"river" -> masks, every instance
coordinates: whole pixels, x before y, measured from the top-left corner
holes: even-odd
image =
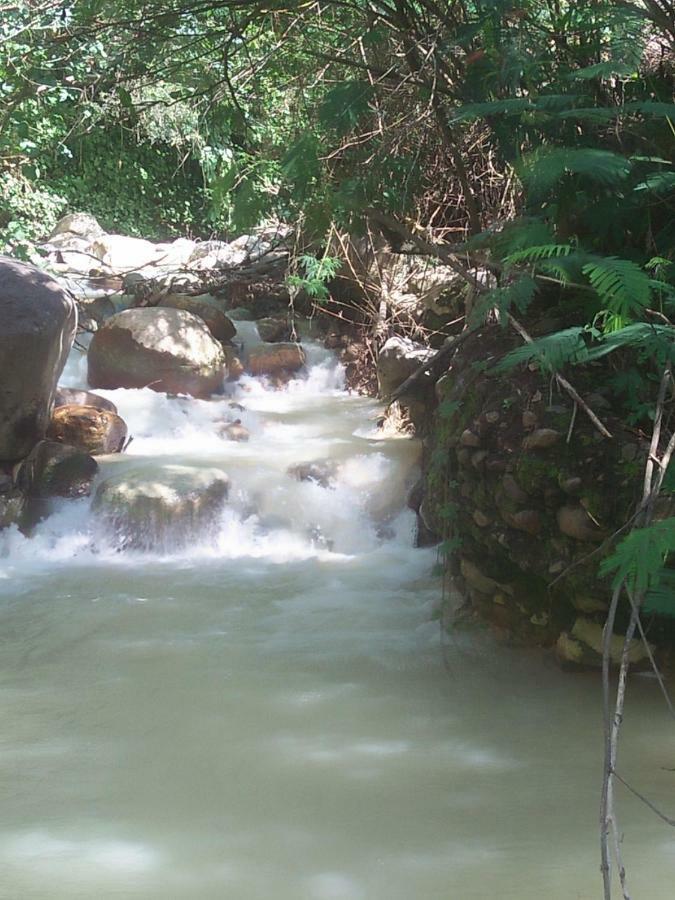
[[[216,528],[168,550],[121,552],[97,530],[89,500],[63,501],[29,539],[11,530],[0,535],[0,897],[9,900],[144,898],[148,900],[551,900],[600,897],[597,809],[601,775],[601,710],[597,676],[562,674],[546,656],[508,650],[480,631],[443,635],[436,616],[440,591],[433,549],[414,549],[414,515],[404,508],[418,453],[416,442],[377,430],[378,404],[345,392],[341,369],[325,350],[309,344],[309,372],[280,392],[246,377],[227,396],[211,402],[173,398],[146,390],[101,392],[116,403],[134,438],[125,456],[102,459],[102,474],[144,464],[155,475],[163,465],[219,466],[231,476],[231,498]],[[651,678],[640,676],[632,682],[620,758],[623,776],[674,814],[674,733]],[[623,791],[618,800],[625,834],[625,859],[636,900],[671,900],[675,892],[675,843],[670,829]],[[326,487],[288,477],[288,466],[323,457],[341,463],[334,483]],[[223,441],[216,430],[234,400],[252,437],[246,444]],[[74,350],[61,383],[82,388],[86,380],[84,355]],[[255,326],[241,322],[244,339],[255,340]]]

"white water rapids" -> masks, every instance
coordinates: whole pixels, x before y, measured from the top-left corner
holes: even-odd
[[[377,404],[345,393],[340,368],[323,349],[309,344],[309,373],[279,392],[247,378],[228,396],[210,402],[168,397],[148,390],[101,392],[116,403],[134,438],[127,455],[103,459],[101,476],[144,462],[150,472],[165,463],[223,468],[231,478],[230,500],[215,532],[168,555],[116,551],[92,531],[90,500],[63,501],[29,539],[12,530],[0,534],[0,897],[4,900],[148,899],[152,900],[554,900],[600,897],[597,815],[601,773],[601,696],[597,677],[565,675],[539,656],[506,650],[481,633],[443,638],[433,614],[440,595],[433,550],[413,549],[414,515],[405,509],[405,492],[415,474],[416,445],[376,430]],[[638,677],[631,686],[620,756],[623,776],[673,815],[673,732],[651,680]],[[618,799],[626,836],[624,853],[636,900],[671,900],[675,892],[675,848],[672,831],[624,791]],[[329,457],[342,463],[334,487],[294,480],[285,472],[292,464]],[[252,433],[249,443],[227,443],[216,434],[219,420],[235,414]],[[74,350],[62,384],[85,387],[85,359]],[[237,323],[248,340],[255,326]],[[246,409],[233,414],[233,398]]]

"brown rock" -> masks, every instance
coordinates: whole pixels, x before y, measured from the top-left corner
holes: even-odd
[[[299,344],[293,343],[276,343],[271,345],[264,345],[253,347],[249,352],[247,368],[251,375],[264,375],[275,377],[287,375],[298,371],[306,362],[305,352]]]
[[[475,510],[473,514],[473,520],[479,527],[484,528],[490,525],[493,520],[483,512],[479,510]]]
[[[84,406],[93,407],[100,410],[106,410],[111,412],[117,414],[118,410],[114,403],[93,392],[85,390],[58,387],[56,391],[54,404],[55,408],[66,406]]]
[[[513,475],[506,473],[502,479],[502,487],[507,497],[517,503],[525,504],[529,498],[527,492],[523,490],[517,482]]]
[[[58,407],[54,412],[47,430],[48,440],[59,442],[94,455],[121,452],[127,437],[127,426],[121,417],[111,411],[88,406],[71,405]]]
[[[510,516],[510,524],[516,529],[535,536],[540,533],[542,525],[540,514],[535,510],[527,509],[516,512]]]
[[[233,422],[226,424],[220,428],[219,432],[220,436],[228,440],[238,442],[247,442],[250,438],[250,433],[248,429],[242,425],[240,420],[238,419]]]
[[[227,381],[235,381],[239,379],[244,372],[245,368],[238,355],[235,347],[227,345],[223,345],[223,351],[225,356],[227,372]]]
[[[546,428],[542,428],[536,430],[524,438],[522,443],[523,449],[528,450],[548,449],[558,443],[562,436],[560,432],[554,429]]]
[[[559,509],[557,515],[557,521],[559,529],[563,534],[576,540],[587,542],[599,542],[606,536],[606,532],[594,522],[585,509],[580,506],[564,506]]]
[[[460,443],[465,447],[479,447],[481,443],[480,438],[473,432],[467,429],[462,432],[460,439]]]

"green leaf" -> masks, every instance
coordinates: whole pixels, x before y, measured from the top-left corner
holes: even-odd
[[[665,563],[669,554],[675,551],[675,518],[671,517],[655,523],[645,528],[633,529],[617,546],[613,554],[601,563],[600,570],[602,575],[614,575],[613,582],[614,589],[624,582],[634,593],[640,594],[649,589],[657,588],[663,576]]]

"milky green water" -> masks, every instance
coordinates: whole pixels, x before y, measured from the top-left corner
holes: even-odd
[[[136,437],[127,459],[104,461],[102,473],[141,462],[157,473],[164,462],[222,466],[232,478],[231,503],[215,531],[170,555],[121,553],[97,530],[87,501],[62,505],[31,539],[3,534],[0,564],[0,898],[60,900],[130,898],[153,900],[528,900],[601,897],[597,827],[601,766],[600,695],[596,677],[564,675],[544,657],[500,648],[482,633],[443,636],[433,615],[440,588],[432,574],[434,551],[413,549],[414,520],[403,510],[405,489],[415,476],[416,446],[375,432],[373,403],[343,393],[339,370],[316,349],[309,377],[279,394],[252,382],[238,389],[252,441],[238,446],[220,441],[214,426],[227,404],[171,399],[145,391],[111,392]],[[652,680],[640,677],[631,686],[621,750],[621,772],[672,815],[675,811],[674,734]],[[629,795],[619,794],[627,864],[634,900],[671,900],[675,893],[674,833]],[[333,489],[294,481],[285,474],[289,464],[325,455],[344,463]],[[81,364],[73,358],[66,380],[83,385]]]

